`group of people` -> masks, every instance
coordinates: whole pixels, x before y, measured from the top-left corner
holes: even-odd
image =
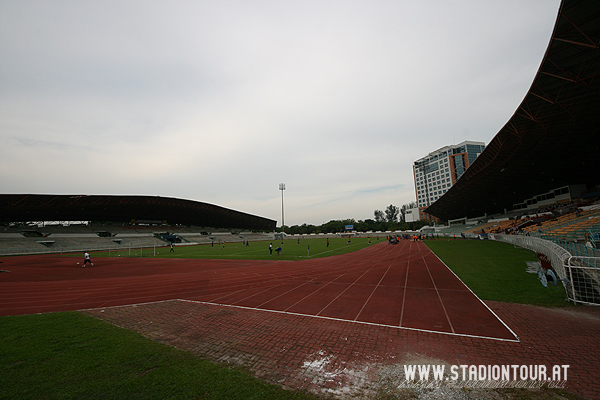
[[[407,234],[403,235],[398,235],[394,236],[392,235],[388,235],[388,243],[391,244],[395,244],[399,243],[401,239],[404,240],[418,241],[422,241],[427,238],[427,236],[422,234],[416,234],[410,235]]]

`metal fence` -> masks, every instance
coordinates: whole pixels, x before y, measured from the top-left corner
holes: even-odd
[[[558,278],[563,284],[566,290],[568,299],[576,303],[582,303],[596,305],[600,305],[600,257],[594,257],[571,254],[568,250],[556,243],[536,237],[516,235],[490,234],[489,238],[493,240],[505,242],[545,255],[550,261],[550,263]]]
[[[71,246],[33,247],[16,246],[12,247],[8,246],[3,246],[0,250],[0,257],[5,256],[35,255],[56,254],[64,254],[90,252],[111,252],[136,251],[140,254],[145,249],[150,248],[152,253],[152,248],[160,247],[159,246],[141,242],[141,243],[132,242],[124,246],[118,245],[75,245]],[[163,244],[163,247],[168,245]]]
[[[576,302],[595,305],[600,305],[600,258],[594,257],[573,256],[568,259],[565,268],[568,280],[573,296],[572,300]]]

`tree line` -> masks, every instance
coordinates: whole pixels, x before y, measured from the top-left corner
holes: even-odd
[[[375,210],[373,219],[358,220],[352,219],[336,220],[332,220],[321,225],[306,224],[289,226],[284,226],[285,233],[292,234],[334,233],[338,233],[345,232],[348,225],[352,225],[354,231],[362,232],[373,231],[415,230],[430,224],[429,220],[422,220],[408,223],[405,221],[406,211],[416,207],[416,203],[412,202],[399,207],[390,204],[385,210]],[[281,227],[277,227],[276,231],[281,232]]]

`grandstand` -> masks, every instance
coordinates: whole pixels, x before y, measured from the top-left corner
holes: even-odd
[[[0,255],[31,254],[108,250],[165,246],[171,243],[192,244],[249,240],[266,240],[275,228],[276,221],[209,204],[179,199],[148,196],[98,196],[76,195],[0,195],[0,221],[4,226],[0,231]],[[245,237],[239,235],[240,228],[247,230]],[[87,222],[73,224],[72,221]]]
[[[240,233],[222,230],[208,232],[200,228],[172,226],[163,226],[159,227],[128,225],[120,226],[114,226],[102,224],[64,226],[60,225],[46,225],[38,228],[18,226],[14,227],[5,227],[0,233],[0,255],[15,255],[61,253],[92,251],[119,250],[164,247],[173,242],[178,245],[188,245],[250,241],[268,240],[273,238],[273,233],[259,232],[246,232]]]
[[[464,233],[469,232],[477,228],[478,224],[477,222],[466,222],[468,223],[462,224],[451,225],[447,227],[438,227],[430,233],[438,233],[450,237],[457,235],[459,236]],[[424,230],[425,234],[428,231]]]
[[[556,237],[564,239],[569,239],[575,242],[587,242],[587,232],[596,232],[600,231],[600,203],[580,211],[576,211],[556,217],[554,217],[541,221],[534,225],[523,228],[523,232],[531,234],[539,233],[540,237],[549,238]]]

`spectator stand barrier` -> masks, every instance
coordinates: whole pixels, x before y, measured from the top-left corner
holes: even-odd
[[[576,303],[595,305],[600,305],[600,257],[592,257],[585,255],[573,255],[566,249],[558,244],[551,241],[531,236],[496,234],[490,234],[488,239],[509,243],[532,251],[538,254],[544,255],[550,260],[550,264],[559,279],[565,287],[568,299]]]

